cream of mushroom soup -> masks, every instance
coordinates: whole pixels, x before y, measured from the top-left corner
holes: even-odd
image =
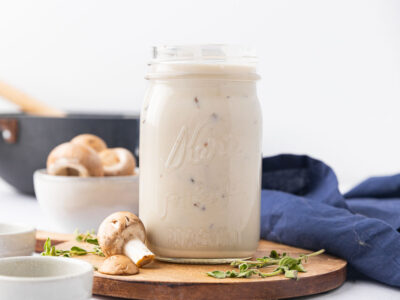
[[[208,45],[202,46],[158,47],[148,75],[149,86],[141,112],[140,147],[140,194],[139,215],[146,227],[148,247],[158,256],[170,258],[222,258],[245,257],[252,255],[256,249],[259,241],[261,153],[262,143],[262,117],[256,90],[257,75],[254,62],[243,55],[230,56],[230,46]]]

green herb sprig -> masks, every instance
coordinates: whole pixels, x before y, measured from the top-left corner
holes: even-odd
[[[70,250],[59,250],[54,247],[56,246],[52,246],[50,238],[47,238],[46,242],[44,244],[44,248],[42,253],[40,254],[43,256],[61,256],[68,257],[85,255],[89,253],[91,252],[86,251],[86,250],[76,246],[72,246]]]
[[[257,258],[255,261],[241,260],[235,260],[230,265],[238,268],[239,272],[234,270],[224,271],[216,271],[208,272],[207,275],[218,279],[229,278],[249,278],[253,275],[257,275],[263,278],[275,276],[283,274],[288,278],[294,279],[298,279],[298,272],[307,272],[301,262],[306,262],[309,257],[316,256],[323,253],[325,250],[323,249],[313,253],[300,255],[298,258],[289,257],[286,253],[280,254],[276,251],[272,250],[269,256],[265,256],[261,258]],[[270,266],[277,265],[279,266],[273,271],[269,273],[264,273],[257,269]]]
[[[98,239],[96,238],[94,230],[88,231],[85,232],[87,233],[80,233],[78,229],[77,228],[74,232],[75,240],[79,242],[86,242],[94,245],[99,246]]]
[[[60,256],[67,257],[80,256],[90,254],[96,254],[94,255],[104,256],[99,246],[95,246],[93,250],[94,251],[88,251],[79,247],[75,246],[71,247],[71,249],[69,250],[59,250],[55,248],[56,247],[51,244],[51,239],[47,238],[46,242],[44,244],[43,252],[40,254],[43,256]]]

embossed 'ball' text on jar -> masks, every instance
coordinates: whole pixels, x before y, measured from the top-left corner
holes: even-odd
[[[141,113],[140,146],[140,188],[139,215],[146,227],[148,247],[161,259],[179,262],[206,262],[215,259],[250,257],[258,247],[260,228],[260,186],[262,147],[262,116],[255,85],[259,77],[256,72],[256,57],[243,47],[220,45],[200,45],[195,46],[171,46],[155,47],[147,78],[149,83]]]

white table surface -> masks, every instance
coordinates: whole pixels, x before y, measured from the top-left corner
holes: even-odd
[[[0,222],[10,222],[23,223],[33,225],[38,229],[43,230],[52,231],[47,221],[41,212],[38,204],[34,197],[19,194],[0,179]],[[400,299],[400,289],[393,288],[376,282],[363,280],[347,281],[340,287],[332,291],[322,294],[300,298],[304,299],[341,300],[346,300],[361,299],[366,300],[370,299],[391,300]],[[118,299],[116,298],[95,296],[91,299]]]

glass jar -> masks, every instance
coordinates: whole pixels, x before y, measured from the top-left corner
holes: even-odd
[[[258,247],[260,227],[260,187],[262,148],[262,117],[256,90],[256,82],[259,78],[255,69],[256,58],[244,48],[224,45],[201,45],[197,46],[173,46],[155,47],[147,78],[150,82],[141,112],[140,145],[140,191],[139,214],[146,227],[148,247],[161,259],[213,259],[250,257]]]

